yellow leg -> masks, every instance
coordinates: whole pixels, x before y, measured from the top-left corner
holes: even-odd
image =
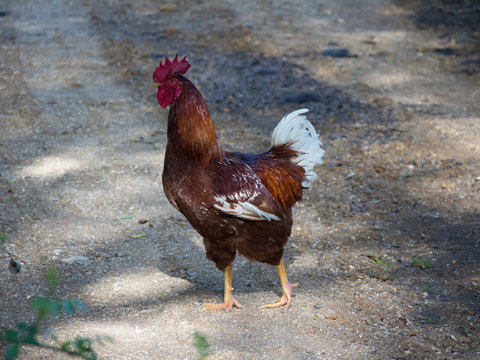
[[[233,306],[240,308],[242,307],[234,298],[232,294],[233,289],[232,286],[232,279],[231,281],[232,273],[232,264],[227,266],[224,272],[224,304],[204,303],[204,311],[224,310],[228,312],[232,310]]]
[[[281,261],[277,268],[282,286],[283,296],[274,303],[265,305],[260,308],[276,308],[285,305],[285,311],[291,306],[292,299],[291,301],[292,289],[297,288],[299,284],[289,284],[284,264],[283,257]]]

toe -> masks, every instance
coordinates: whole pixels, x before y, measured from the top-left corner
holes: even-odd
[[[213,311],[224,310],[228,312],[233,308],[227,304],[225,304],[205,303],[203,306],[203,311]]]
[[[221,304],[209,303],[205,303],[203,306],[203,311],[212,311],[225,310],[226,312],[230,312],[233,308],[234,306],[238,308],[242,308],[242,306],[231,296],[230,300],[228,302]]]
[[[267,304],[260,307],[260,309],[273,308],[277,308],[282,306],[288,303],[288,300],[286,296],[284,295],[274,303],[270,304]]]
[[[298,287],[298,283],[294,283],[296,284],[287,284],[286,288],[284,288],[284,291],[283,296],[274,303],[265,305],[261,307],[260,308],[260,309],[271,308],[277,308],[285,305],[285,310],[287,310],[290,308],[292,301],[292,289]]]

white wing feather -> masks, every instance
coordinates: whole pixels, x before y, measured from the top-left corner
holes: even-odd
[[[215,197],[215,199],[218,203],[213,205],[216,209],[230,215],[249,220],[258,221],[273,220],[277,221],[281,220],[279,217],[273,214],[263,211],[256,206],[250,203],[246,202],[242,202],[234,203],[228,202],[225,196],[220,195]]]

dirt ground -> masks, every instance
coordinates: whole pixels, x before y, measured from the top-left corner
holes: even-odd
[[[0,254],[0,329],[34,318],[28,306],[33,297],[46,293],[43,275],[48,265],[55,265],[62,275],[59,297],[82,299],[90,310],[50,321],[47,326],[60,338],[78,335],[110,335],[116,342],[96,347],[101,359],[198,359],[192,334],[197,331],[205,335],[211,346],[211,359],[480,359],[480,4],[474,1],[302,0],[252,2],[187,0],[166,3],[150,0],[47,1],[5,0],[0,5],[0,233],[6,236],[6,248],[24,261],[21,273],[14,275],[8,271],[8,257]],[[290,281],[299,283],[290,311],[257,309],[277,298],[281,288],[274,268],[237,258],[232,279],[236,298],[245,307],[229,312],[201,312],[203,302],[219,302],[223,295],[223,276],[205,257],[201,238],[167,201],[160,185],[166,137],[166,111],[158,107],[150,75],[160,60],[178,52],[193,64],[187,76],[199,86],[210,108],[219,136],[229,151],[258,152],[268,149],[272,129],[284,114],[305,106],[326,147],[325,164],[318,168],[319,178],[294,210],[294,230],[286,249],[286,263]],[[51,352],[25,348],[20,359],[64,359]],[[321,51],[345,48],[350,52],[344,58],[325,56]]]

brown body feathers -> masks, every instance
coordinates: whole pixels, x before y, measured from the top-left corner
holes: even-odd
[[[256,155],[225,152],[217,138],[214,126],[204,100],[193,84],[180,74],[173,75],[182,91],[171,105],[168,121],[168,142],[165,157],[163,176],[164,190],[169,200],[188,220],[203,237],[207,255],[222,271],[233,262],[237,251],[249,259],[278,266],[283,255],[283,249],[291,233],[292,219],[291,207],[302,197],[302,183],[305,179],[305,169],[292,161],[299,153],[286,144],[273,146],[269,151]]]

